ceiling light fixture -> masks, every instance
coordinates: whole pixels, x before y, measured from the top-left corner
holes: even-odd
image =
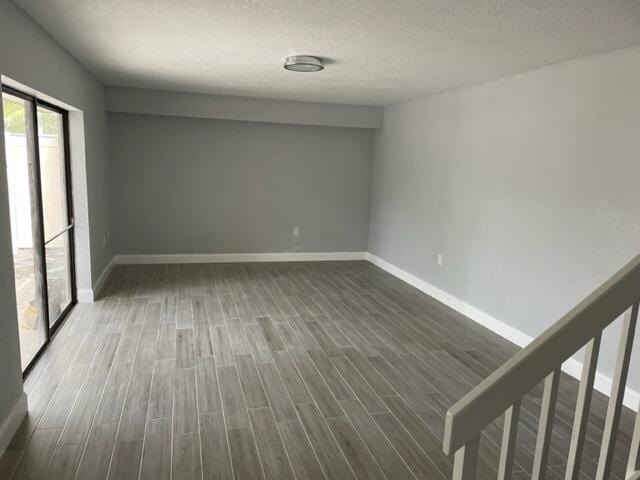
[[[320,58],[312,56],[290,56],[285,59],[284,68],[291,71],[302,72],[315,72],[323,70],[324,66],[322,61]]]

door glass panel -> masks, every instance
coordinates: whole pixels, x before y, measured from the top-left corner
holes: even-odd
[[[8,94],[3,94],[4,131],[12,246],[13,255],[22,368],[26,367],[45,343],[47,338],[47,327],[43,307],[43,280],[41,270],[41,236],[37,200],[37,185],[35,176],[33,143],[29,137],[33,137],[32,112],[32,103]]]
[[[66,227],[68,223],[66,188],[65,155],[63,125],[63,118],[61,114],[38,106],[38,137],[40,168],[45,239],[48,240]]]
[[[66,231],[61,235],[48,242],[45,247],[48,292],[49,314],[50,321],[52,326],[58,321],[63,311],[72,301],[71,290],[72,292],[70,266],[69,231]]]
[[[46,269],[48,292],[49,324],[54,326],[67,306],[72,302],[71,289],[71,266],[70,243],[72,230],[64,231],[71,226],[67,206],[67,189],[64,129],[64,120],[62,114],[38,105],[37,113],[38,119],[38,135],[40,176],[45,244]]]

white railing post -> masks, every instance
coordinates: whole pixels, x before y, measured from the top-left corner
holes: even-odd
[[[519,421],[520,407],[520,400],[505,412],[504,427],[500,459],[498,473],[498,480],[507,480],[511,478],[512,473],[515,448]]]
[[[588,421],[591,401],[601,339],[601,332],[587,344],[582,375],[578,393],[572,434],[569,453],[567,461],[567,468],[565,476],[565,480],[578,480],[580,476],[580,468],[582,453]]]
[[[633,345],[638,313],[638,302],[624,314],[618,350],[615,372],[607,411],[599,460],[597,465],[596,480],[604,480],[609,479],[619,424],[620,416],[625,390],[631,354]]]
[[[457,451],[456,451],[454,459],[453,480],[475,480],[476,475],[480,438],[480,433],[471,440]]]
[[[555,420],[555,411],[559,382],[561,373],[561,369],[557,369],[546,377],[541,407],[537,437],[534,461],[532,472],[532,480],[545,480],[547,463],[554,418]]]
[[[544,480],[548,461],[562,364],[583,347],[586,351],[577,398],[564,480],[579,480],[581,473],[581,463],[587,428],[603,330],[631,308],[631,314],[625,317],[612,390],[603,432],[603,439],[595,480],[604,480],[609,477],[628,373],[640,301],[640,255],[638,255],[523,349],[496,370],[446,411],[443,450],[448,455],[455,452],[454,480],[474,479],[477,465],[479,439],[484,429],[505,412],[505,417],[498,477],[502,480],[510,477],[514,461],[519,411],[522,398],[541,382],[545,380],[534,458],[531,472],[533,480]],[[627,478],[640,479],[640,416],[639,412],[631,444]]]
[[[638,411],[636,415],[636,419],[633,436],[632,438],[626,474],[627,478],[631,477],[635,473],[640,472],[640,405],[638,405]]]

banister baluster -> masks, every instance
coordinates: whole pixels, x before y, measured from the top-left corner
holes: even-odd
[[[626,475],[627,478],[631,477],[631,475],[640,469],[640,405],[638,405],[638,411],[636,415],[636,419],[635,424],[634,431],[631,443]]]
[[[454,461],[453,480],[475,480],[477,467],[480,435],[478,434],[464,446],[459,449],[455,454]]]
[[[510,479],[512,474],[514,454],[515,450],[519,419],[520,409],[520,401],[518,401],[505,412],[504,427],[501,451],[498,474],[498,480],[505,480]]]
[[[565,480],[578,480],[580,476],[580,468],[582,453],[588,421],[598,358],[599,351],[601,340],[601,332],[587,344],[583,369],[578,394],[566,472],[565,476]]]
[[[454,478],[458,480],[474,479],[478,458],[479,436],[493,421],[507,411],[499,473],[501,478],[508,477],[513,458],[518,408],[524,396],[544,380],[545,385],[540,414],[538,434],[531,472],[533,480],[544,480],[547,466],[559,387],[561,366],[582,348],[586,349],[578,393],[567,460],[565,480],[578,480],[581,475],[581,463],[590,414],[591,403],[603,331],[630,308],[635,307],[635,317],[640,314],[640,255],[638,255],[597,288],[530,343],[477,385],[447,410],[443,439],[443,450],[448,455],[455,453]],[[629,367],[628,348],[623,348],[618,358],[619,367],[613,383],[613,390],[603,431],[606,445],[599,451],[602,461],[597,474],[597,480],[603,480],[609,476],[611,451],[619,425],[626,377]],[[640,432],[640,417],[639,413],[632,440],[627,480],[640,480]],[[624,344],[630,343],[633,336],[631,325],[625,324]]]
[[[532,480],[544,480],[545,476],[553,424],[555,416],[555,410],[561,369],[557,369],[546,377],[540,415],[536,444],[534,462],[532,472]]]
[[[638,313],[638,302],[624,314],[618,350],[615,373],[612,385],[611,395],[609,400],[599,460],[595,480],[605,480],[609,478],[619,424],[620,416],[633,344]]]

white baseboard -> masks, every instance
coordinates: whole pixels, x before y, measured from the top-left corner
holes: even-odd
[[[116,264],[166,264],[189,263],[231,263],[254,262],[284,262],[307,261],[339,261],[364,260],[368,257],[366,252],[317,252],[313,253],[297,252],[291,253],[233,253],[229,254],[225,253],[221,254],[162,254],[140,255],[116,255],[114,258]]]
[[[521,347],[526,346],[533,338],[478,309],[406,271],[374,255],[369,253],[367,258],[370,262],[404,281],[462,314]]]
[[[114,266],[116,264],[115,257],[112,258],[105,267],[96,280],[93,284],[91,289],[79,289],[77,292],[77,301],[80,303],[91,303],[98,297],[101,290],[104,286],[105,282]]]
[[[366,257],[368,261],[409,284],[453,309],[472,320],[522,348],[529,344],[535,338],[512,327],[490,315],[472,306],[458,298],[444,291],[375,255],[368,253]],[[607,396],[611,393],[612,379],[598,371],[595,379],[594,388]],[[570,357],[562,366],[563,371],[575,378],[580,379],[583,365],[580,361]],[[624,405],[636,411],[640,408],[640,392],[627,387],[625,392]]]
[[[15,404],[8,416],[0,426],[0,456],[4,453],[25,416],[26,416],[28,409],[28,402],[26,393],[23,392]]]
[[[294,252],[292,253],[245,253],[223,254],[154,254],[132,255],[115,255],[103,270],[93,285],[92,289],[78,289],[77,294],[78,303],[91,303],[97,298],[113,267],[119,264],[169,264],[192,263],[231,263],[254,262],[283,262],[306,261],[337,261],[366,260],[367,252]]]
[[[76,298],[78,303],[92,303],[94,300],[93,290],[91,289],[78,289],[77,291]]]

